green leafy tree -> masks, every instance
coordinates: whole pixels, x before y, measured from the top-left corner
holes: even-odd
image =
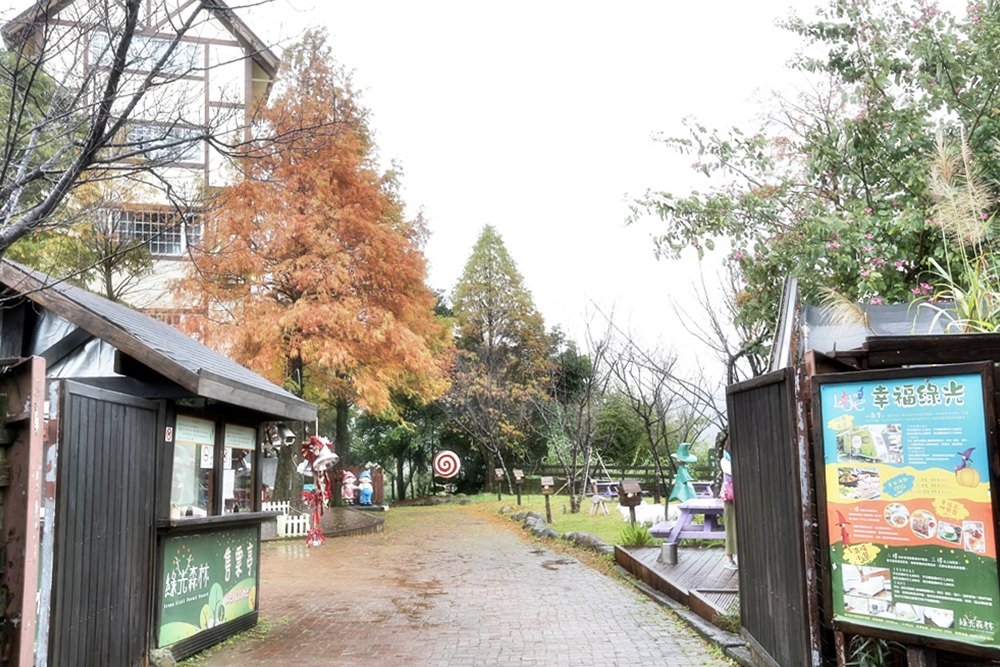
[[[595,442],[607,467],[617,467],[626,468],[651,465],[648,443],[642,421],[630,405],[628,398],[619,391],[610,391],[604,401],[598,414]]]
[[[453,293],[453,306],[458,354],[452,376],[452,387],[447,395],[445,404],[452,419],[482,451],[484,458],[496,461],[497,466],[506,470],[508,454],[522,453],[529,439],[533,400],[542,391],[548,370],[547,352],[549,345],[543,322],[523,281],[499,234],[487,225],[480,235]]]
[[[942,236],[928,221],[935,203],[927,181],[937,132],[956,138],[962,133],[990,183],[1000,178],[1000,164],[993,145],[1000,136],[1000,50],[1000,7],[995,3],[972,3],[966,16],[954,16],[927,2],[886,3],[875,0],[832,0],[809,19],[791,18],[784,25],[803,39],[803,47],[790,66],[808,75],[815,92],[778,98],[760,129],[721,132],[691,120],[688,136],[664,140],[669,147],[692,158],[692,168],[711,180],[707,189],[686,194],[651,192],[635,203],[634,216],[652,213],[664,221],[656,248],[667,257],[691,248],[700,253],[725,238],[728,262],[736,268],[742,280],[736,302],[738,323],[774,323],[784,276],[797,276],[805,298],[818,301],[824,288],[832,288],[851,299],[864,302],[905,301],[928,291],[920,285],[933,260],[943,260]]]

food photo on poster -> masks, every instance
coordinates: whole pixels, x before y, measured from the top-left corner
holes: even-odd
[[[825,492],[821,505],[826,517],[832,621],[987,647],[1000,646],[1000,597],[990,482],[983,375],[980,371],[947,373],[947,366],[934,371],[913,369],[862,373],[856,382],[843,374],[819,380],[818,391]]]

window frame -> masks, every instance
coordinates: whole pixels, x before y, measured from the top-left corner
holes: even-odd
[[[180,212],[174,209],[126,207],[104,209],[109,217],[109,225],[122,240],[127,239],[146,244],[152,258],[183,258],[192,247],[197,247],[202,241],[204,232],[202,216],[198,211]],[[176,241],[171,240],[176,236]]]
[[[171,487],[167,505],[171,520],[202,520],[259,511],[261,482],[260,475],[260,463],[262,455],[261,438],[261,424],[238,419],[228,419],[222,416],[215,417],[197,413],[179,412],[174,417],[174,435],[169,457]],[[211,459],[210,466],[203,450],[195,450],[195,464],[202,470],[208,471],[207,507],[203,516],[196,512],[188,514],[186,505],[178,505],[174,491],[177,479],[176,463],[179,455],[178,447],[186,447],[189,443],[184,439],[193,425],[205,431],[210,423],[212,431]],[[227,426],[243,431],[244,443],[246,437],[252,434],[252,447],[240,447],[251,453],[252,460],[248,471],[249,489],[244,488],[245,500],[236,511],[226,509],[226,457],[228,452],[239,439],[227,437]]]

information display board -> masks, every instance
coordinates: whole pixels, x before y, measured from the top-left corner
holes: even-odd
[[[985,647],[1000,647],[1000,612],[994,510],[992,506],[983,372],[962,372],[943,367],[817,376],[825,497],[820,499],[829,544],[830,583],[833,621]]]
[[[168,646],[195,634],[252,612],[256,609],[258,558],[258,528],[254,526],[187,535],[172,536],[165,539],[163,576],[159,598],[161,610],[158,643],[160,647]]]

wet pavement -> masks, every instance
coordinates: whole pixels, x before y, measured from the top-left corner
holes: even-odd
[[[382,533],[329,539],[321,548],[308,549],[301,540],[264,544],[261,556],[260,609],[262,630],[213,650],[203,663],[215,667],[243,667],[287,665],[350,665],[354,667],[403,665],[466,666],[480,665],[611,666],[667,665],[677,667],[731,664],[667,611],[636,592],[631,586],[599,572],[568,556],[526,539],[513,522],[455,506],[392,509]]]

